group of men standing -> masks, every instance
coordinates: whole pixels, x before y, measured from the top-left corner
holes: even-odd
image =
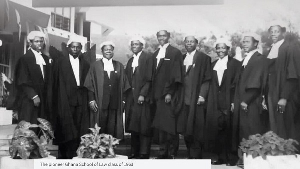
[[[300,139],[296,132],[299,122],[298,118],[299,88],[298,78],[300,69],[296,66],[299,62],[298,47],[284,39],[285,28],[277,23],[270,26],[269,31],[273,44],[267,58],[256,51],[260,38],[255,34],[245,34],[242,39],[243,49],[247,55],[242,62],[229,56],[230,42],[223,38],[218,39],[214,46],[219,59],[211,63],[211,59],[208,55],[196,50],[199,41],[193,36],[185,36],[184,41],[187,53],[182,55],[181,51],[169,44],[170,33],[164,29],[156,33],[160,48],[152,54],[143,51],[146,42],[140,37],[133,37],[129,43],[134,56],[128,60],[125,70],[122,64],[117,61],[113,60],[115,44],[109,41],[102,43],[100,47],[104,58],[90,64],[81,55],[82,43],[71,38],[68,43],[68,54],[49,63],[49,58],[40,53],[43,45],[43,35],[39,32],[29,33],[28,38],[31,47],[17,63],[15,80],[17,88],[21,94],[18,98],[21,102],[19,110],[19,120],[26,120],[34,123],[37,117],[47,118],[54,124],[56,135],[55,141],[59,146],[61,158],[74,158],[80,140],[80,136],[86,133],[88,128],[93,126],[97,123],[101,128],[101,132],[109,134],[121,139],[124,135],[123,122],[123,113],[125,109],[125,131],[131,133],[131,154],[129,158],[149,159],[152,137],[158,137],[160,152],[158,159],[174,159],[177,154],[179,143],[179,134],[183,134],[186,145],[188,159],[201,159],[203,150],[212,148],[219,157],[211,163],[232,165],[230,155],[237,151],[239,143],[242,139],[257,133],[262,134],[267,131],[272,130],[280,136],[286,138]]]

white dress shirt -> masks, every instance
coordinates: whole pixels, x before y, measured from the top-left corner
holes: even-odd
[[[279,47],[283,44],[284,40],[284,39],[281,40],[273,44],[272,43],[272,47],[269,53],[267,58],[269,59],[273,59],[278,57]]]
[[[227,68],[228,59],[228,55],[224,57],[222,58],[223,59],[219,58],[215,65],[213,69],[214,70],[217,72],[218,82],[220,87],[223,78],[224,72]]]
[[[189,66],[193,64],[193,58],[195,54],[196,50],[192,51],[194,52],[188,53],[187,52],[185,59],[184,60],[184,64],[186,67],[186,72],[188,70]]]
[[[43,79],[44,77],[44,67],[42,66],[46,65],[44,58],[42,57],[42,53],[40,52],[34,51],[36,50],[31,49],[34,54],[36,60],[36,64],[39,65],[42,73]]]
[[[102,60],[104,64],[104,71],[106,71],[108,75],[109,79],[110,77],[110,72],[113,71],[114,71],[114,67],[113,64],[112,59],[109,60],[106,58],[104,56]]]
[[[259,49],[254,49],[256,50],[253,50],[248,53],[246,53],[246,56],[243,61],[242,66],[245,67],[246,67],[246,66],[254,53],[259,51],[257,50]]]
[[[169,43],[164,44],[163,46],[159,46],[160,49],[159,50],[158,54],[156,58],[157,58],[157,67],[161,58],[162,59],[165,58],[166,50],[166,49],[169,45]]]
[[[133,61],[132,64],[133,72],[134,72],[136,67],[138,67],[139,61],[138,63],[139,59],[140,56],[142,52],[143,51],[139,52],[136,56],[134,53],[133,57]]]
[[[69,54],[70,61],[73,71],[74,75],[76,80],[77,86],[80,86],[80,71],[79,64],[79,60],[78,56],[77,58],[75,58],[71,55]]]

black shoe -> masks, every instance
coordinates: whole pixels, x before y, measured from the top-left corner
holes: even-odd
[[[141,154],[140,157],[140,159],[149,159],[149,154]]]
[[[139,155],[132,154],[131,156],[128,156],[128,159],[139,159]]]
[[[164,155],[159,155],[159,156],[154,159],[169,159],[168,156]]]
[[[170,159],[175,159],[175,155],[171,155],[167,158]]]
[[[211,161],[211,164],[214,165],[220,165],[225,164],[224,160],[220,159],[219,159],[215,161]]]

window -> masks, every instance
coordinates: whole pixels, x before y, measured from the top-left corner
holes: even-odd
[[[56,8],[55,7],[54,12],[51,13],[51,26],[57,28],[67,31],[70,31],[70,14],[71,10],[68,8]]]

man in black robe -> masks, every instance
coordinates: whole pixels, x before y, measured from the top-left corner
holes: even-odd
[[[13,109],[18,111],[18,121],[24,120],[33,124],[37,124],[37,118],[42,118],[49,120],[51,112],[47,112],[51,107],[51,99],[49,93],[51,91],[52,71],[52,66],[49,62],[49,58],[41,52],[44,47],[44,39],[45,35],[39,31],[33,31],[29,33],[27,38],[30,46],[25,55],[21,57],[17,62],[15,69],[14,86],[16,91],[15,94],[14,108]]]
[[[286,28],[284,24],[277,21],[270,24],[269,30],[268,30],[273,43],[270,51],[267,57],[266,62],[266,79],[267,83],[266,92],[266,98],[269,112],[270,126],[272,131],[273,131],[281,137],[285,139],[289,139],[291,138],[300,141],[299,127],[300,123],[299,104],[300,103],[299,96],[299,85],[297,73],[296,68],[299,67],[299,62],[297,62],[297,58],[299,58],[299,47],[294,42],[290,42],[284,38]]]
[[[89,71],[84,85],[88,90],[88,97],[90,110],[90,126],[94,127],[96,123],[101,127],[100,132],[103,133],[109,134],[119,139],[123,139],[124,135],[123,124],[123,107],[122,103],[123,99],[123,92],[129,88],[129,85],[124,73],[124,69],[123,65],[119,62],[112,59],[114,55],[114,50],[115,46],[113,42],[109,41],[101,43],[100,47],[102,51],[103,57],[102,59],[97,61],[92,64]]]
[[[217,161],[212,160],[212,164],[216,165],[221,164],[232,165],[231,160],[229,156],[231,150],[230,146],[231,138],[231,119],[233,107],[234,100],[234,96],[236,84],[236,76],[241,64],[239,61],[227,55],[230,49],[231,43],[227,39],[223,38],[219,38],[215,44],[216,52],[218,55],[218,59],[212,63],[212,79],[209,90],[208,99],[207,115],[206,116],[205,130],[206,136],[205,134],[206,145],[213,145],[212,147],[213,151],[218,155]]]
[[[150,111],[150,99],[151,95],[150,90],[153,71],[152,72],[153,61],[152,56],[142,50],[145,45],[145,40],[140,37],[135,37],[130,40],[131,49],[133,53],[133,57],[129,59],[125,71],[126,76],[129,82],[131,88],[126,92],[125,107],[126,120],[125,127],[125,131],[131,132],[131,155],[128,159],[135,158],[145,159],[149,158],[151,142],[152,130],[151,126],[153,117]]]
[[[258,134],[262,134],[267,131],[266,124],[266,119],[263,113],[262,100],[263,80],[264,68],[263,61],[264,57],[259,53],[257,48],[260,38],[257,34],[249,33],[244,35],[242,43],[243,43],[243,50],[245,51],[246,55],[239,69],[239,73],[237,81],[237,84],[234,101],[233,128],[233,133],[232,148],[235,152],[243,138],[247,139],[251,135]]]
[[[157,38],[159,42],[160,46],[158,50],[153,54],[153,68],[155,71],[153,77],[152,85],[153,103],[153,109],[155,112],[155,114],[152,126],[156,129],[158,129],[159,134],[160,154],[158,158],[163,159],[170,158],[174,158],[177,152],[179,141],[179,136],[176,130],[176,121],[178,112],[175,111],[174,108],[176,104],[170,104],[175,100],[174,96],[178,93],[177,86],[182,83],[182,76],[181,72],[182,68],[182,55],[180,51],[174,47],[169,44],[170,33],[164,30],[157,32]]]
[[[181,94],[183,104],[181,112],[178,117],[177,130],[178,132],[183,134],[187,148],[188,158],[195,159],[202,159],[202,152],[204,137],[204,123],[205,101],[207,97],[209,86],[211,79],[211,69],[210,71],[211,58],[207,55],[203,53],[196,50],[197,45],[199,41],[193,36],[187,36],[184,40],[187,53],[182,56],[184,60],[182,64],[183,69],[182,70],[183,77],[184,79],[183,88],[181,88],[182,96]]]
[[[81,54],[82,46],[81,41],[71,37],[67,44],[68,49],[68,53],[64,56],[58,59],[55,65],[54,76],[54,91],[57,92],[55,102],[57,112],[56,121],[56,136],[55,143],[59,145],[60,158],[65,159],[70,159],[76,156],[76,151],[79,145],[80,141],[80,136],[84,134],[87,130],[89,126],[86,121],[87,111],[88,107],[87,100],[88,95],[87,90],[84,86],[84,81],[88,72],[89,68],[89,63],[83,59],[83,55]]]

